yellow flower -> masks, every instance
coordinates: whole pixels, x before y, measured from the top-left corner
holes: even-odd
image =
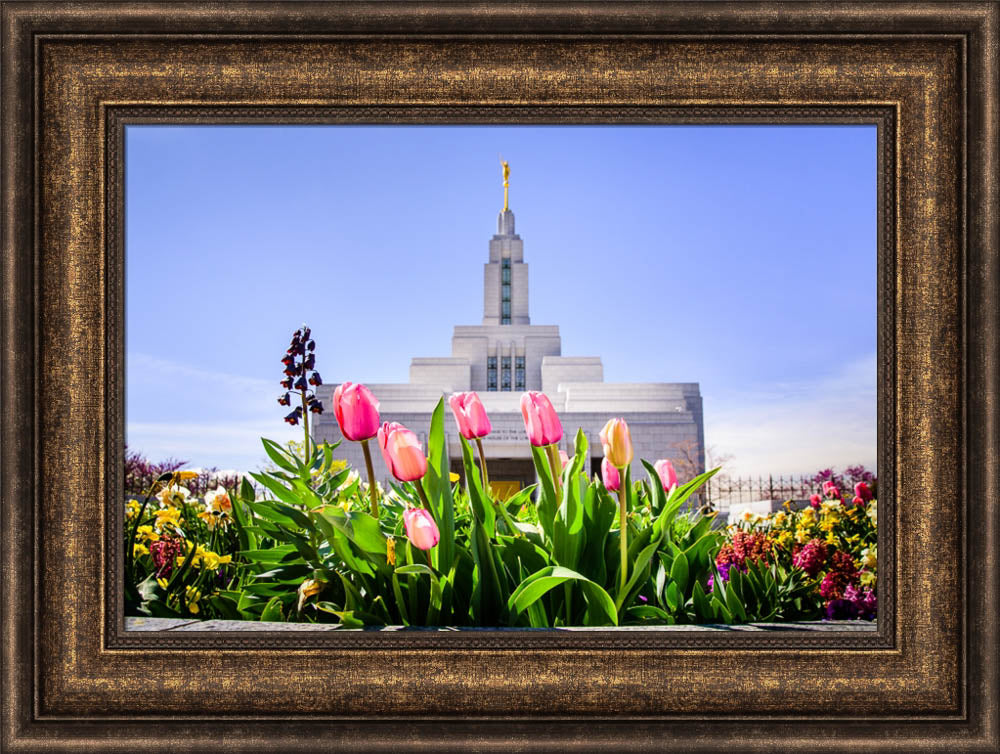
[[[133,546],[133,558],[141,555],[148,555],[149,551],[147,547],[140,543],[135,543]]]
[[[162,531],[165,527],[178,528],[180,524],[180,511],[176,508],[172,506],[167,506],[156,511],[156,529]]]
[[[780,547],[786,548],[790,545],[793,538],[793,536],[791,532],[787,530],[783,531],[777,536],[776,540]]]
[[[875,569],[877,566],[877,548],[873,546],[872,548],[866,548],[861,551],[861,562],[865,568]]]
[[[875,585],[876,579],[876,574],[871,571],[863,571],[860,575],[859,580],[862,586],[871,587]]]
[[[825,538],[826,543],[835,546],[839,546],[840,542],[839,538],[831,531],[827,535],[826,540]]]
[[[200,590],[191,586],[187,586],[185,594],[185,599],[189,611],[193,614],[197,614],[201,611],[198,602],[202,596],[202,594]]]
[[[783,526],[786,522],[787,517],[784,512],[778,512],[774,517],[773,522],[775,526],[779,527]]]
[[[817,518],[816,513],[814,509],[810,507],[803,510],[801,517],[802,522],[808,525],[816,522]]]
[[[166,578],[161,577],[156,580],[158,584],[162,589],[166,590],[169,582]]]
[[[297,609],[300,613],[305,602],[309,597],[320,593],[325,585],[324,582],[318,581],[314,579],[306,579],[301,584],[298,590],[298,605]]]
[[[800,544],[804,544],[809,541],[811,537],[810,533],[806,530],[801,528],[796,531],[795,538],[796,542]]]
[[[155,542],[160,539],[160,535],[154,531],[151,525],[138,526],[136,533],[136,540],[144,540],[150,542]]]
[[[130,499],[126,505],[126,518],[129,520],[133,519],[138,514],[141,507],[140,503],[134,499]]]
[[[201,560],[201,567],[210,570],[216,570],[220,564],[220,555],[210,551],[205,553]]]
[[[197,478],[199,474],[197,472],[189,470],[184,470],[175,472],[171,481],[171,484],[181,481]]]
[[[387,563],[394,566],[396,564],[395,541],[394,537],[387,537]]]
[[[456,473],[452,472],[449,472],[449,478],[451,483],[454,483],[460,480],[460,475]]]

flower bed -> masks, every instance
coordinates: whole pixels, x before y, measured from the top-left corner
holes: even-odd
[[[669,460],[639,462],[647,478],[634,482],[631,435],[624,419],[611,419],[601,433],[604,456],[601,477],[588,477],[589,453],[584,433],[577,431],[572,458],[558,451],[564,433],[558,416],[543,393],[525,392],[521,405],[538,483],[505,500],[492,493],[481,439],[492,431],[488,416],[475,393],[454,394],[449,401],[462,440],[464,484],[450,471],[444,432],[444,400],[433,410],[426,453],[408,427],[380,420],[378,401],[365,386],[343,383],[334,393],[333,407],[344,437],[364,446],[367,481],[334,457],[336,446],[311,443],[307,417],[324,409],[309,388],[322,383],[315,369],[315,343],[307,327],[296,333],[285,356],[282,405],[299,404],[285,419],[305,426],[302,448],[261,441],[275,468],[197,495],[184,485],[197,475],[177,468],[161,472],[141,495],[125,503],[126,614],[135,616],[338,624],[346,628],[374,625],[540,627],[713,624],[874,617],[875,530],[874,501],[846,504],[833,498],[803,512],[786,511],[720,531],[713,527],[714,514],[688,510],[690,498],[718,469],[710,470],[680,485]],[[395,480],[387,490],[376,483],[369,443],[374,440]]]

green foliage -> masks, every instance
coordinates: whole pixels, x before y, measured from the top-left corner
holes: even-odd
[[[708,517],[678,512],[714,470],[666,493],[649,463],[650,481],[633,484],[625,471],[629,571],[622,590],[619,577],[619,502],[597,478],[588,479],[589,449],[583,432],[576,434],[574,456],[564,469],[554,471],[545,449],[532,448],[538,483],[503,502],[485,488],[471,445],[462,438],[464,486],[452,482],[444,431],[444,401],[433,411],[427,442],[428,471],[421,481],[397,484],[380,501],[378,518],[371,516],[368,498],[357,476],[333,455],[334,447],[322,445],[303,458],[301,450],[262,440],[271,465],[229,491],[233,510],[214,530],[211,541],[224,547],[232,562],[202,575],[197,548],[188,550],[164,589],[147,567],[138,569],[128,593],[132,607],[147,614],[192,614],[182,597],[170,600],[167,594],[189,595],[201,617],[333,622],[349,627],[368,625],[526,626],[613,626],[630,623],[681,623],[718,618],[700,584],[707,578],[719,540]],[[428,552],[415,548],[406,537],[402,514],[407,507],[423,506],[423,499],[440,532],[440,542]]]

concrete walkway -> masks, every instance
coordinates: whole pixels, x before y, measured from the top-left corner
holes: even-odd
[[[367,629],[342,629],[336,624],[324,624],[214,620],[175,619],[142,617],[126,617],[126,631],[193,631],[286,632],[346,630],[359,631],[480,631],[491,630],[514,631],[550,631],[555,629],[505,628],[493,629],[475,628],[391,626]],[[811,622],[776,623],[755,623],[740,625],[725,625],[719,624],[690,626],[629,626],[612,629],[618,631],[780,631],[836,631],[873,632],[877,630],[876,623],[864,621],[817,621]],[[571,627],[554,630],[562,631],[602,631],[608,628]]]

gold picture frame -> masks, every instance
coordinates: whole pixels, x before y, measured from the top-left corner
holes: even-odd
[[[3,751],[151,749],[242,751],[399,750],[717,750],[998,750],[997,583],[998,441],[997,54],[997,3],[741,3],[549,2],[491,5],[459,2],[227,3],[4,3],[2,12],[3,180],[2,563],[3,699],[1,741]],[[118,532],[123,438],[122,137],[129,122],[662,123],[711,122],[873,123],[879,127],[879,621],[875,632],[526,631],[306,632],[125,632],[122,618]]]

